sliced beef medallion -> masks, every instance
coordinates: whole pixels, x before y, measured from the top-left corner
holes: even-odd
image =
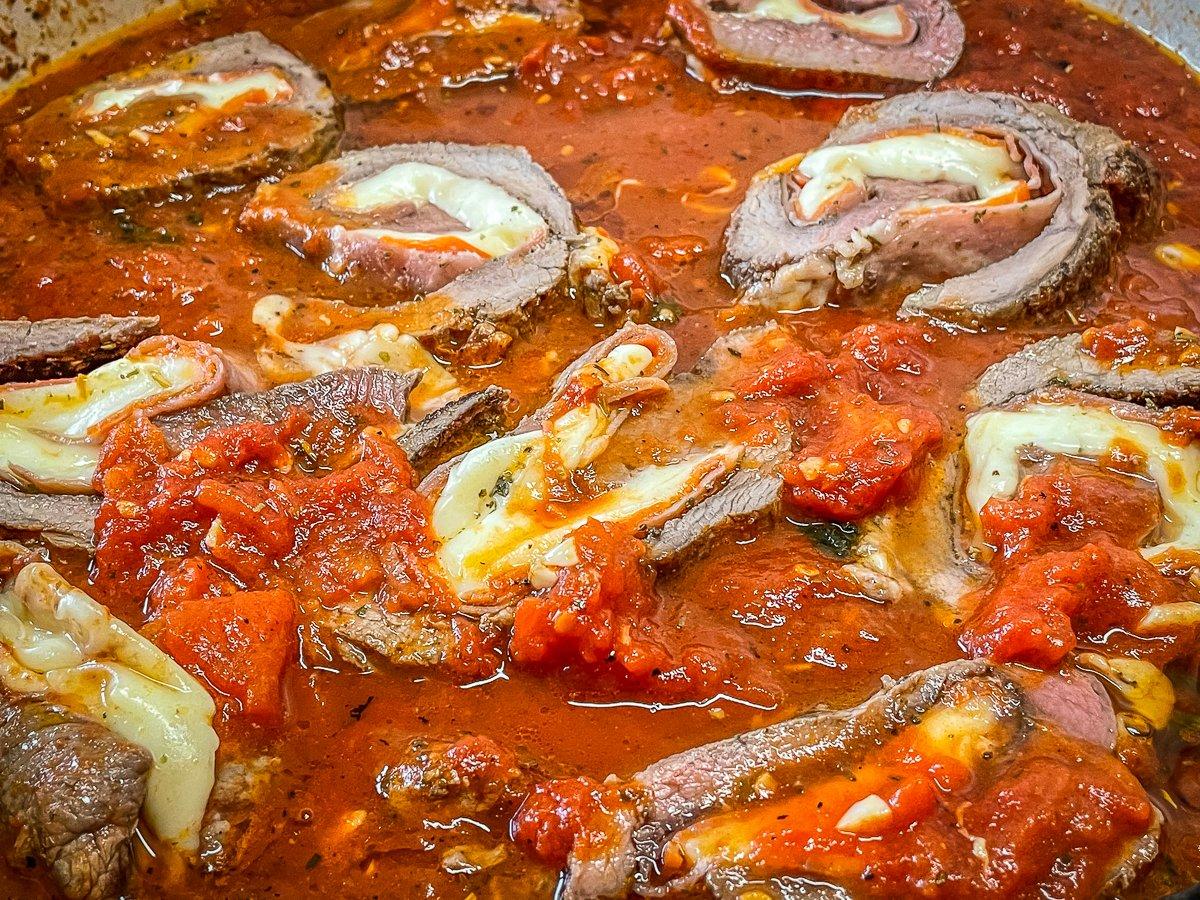
[[[1073,121],[1051,107],[1004,94],[948,91],[910,94],[850,110],[820,148],[781,161],[759,173],[729,225],[723,266],[744,300],[793,310],[820,306],[834,293],[864,293],[885,289],[908,291],[900,307],[901,316],[922,316],[966,325],[1005,320],[1065,303],[1106,270],[1122,225],[1147,218],[1157,207],[1160,184],[1155,170],[1141,153],[1106,127]]]
[[[43,700],[6,698],[0,702],[0,816],[13,841],[9,855],[11,863],[23,869],[44,867],[61,894],[69,900],[105,900],[122,896],[133,858],[133,836],[146,794],[152,759],[146,749],[122,739],[100,723]]]
[[[326,152],[340,133],[339,113],[331,92],[316,71],[255,31],[200,44],[159,61],[120,73],[53,102],[9,129],[7,153],[21,171],[40,182],[51,198],[68,202],[99,198],[115,200],[141,194],[161,195],[197,184],[237,184],[272,172],[310,164]]]
[[[719,73],[729,72],[754,82],[789,88],[876,86],[930,81],[947,75],[960,58],[964,42],[964,26],[950,0],[848,0],[833,3],[815,0],[672,0],[668,13],[697,56]]]
[[[1170,333],[1141,322],[1134,321],[1035,342],[987,369],[974,386],[974,399],[982,406],[997,406],[1021,395],[1056,386],[1120,400],[1166,404],[1200,399],[1200,338],[1182,328]]]
[[[111,361],[124,355],[142,340],[158,332],[159,319],[153,316],[120,316],[102,315],[97,317],[56,318],[33,321],[26,319],[0,321],[0,382],[29,381],[72,376]]]
[[[585,264],[603,238],[589,229],[579,230],[570,204],[559,185],[521,147],[427,143],[389,145],[349,153],[277,184],[261,185],[241,216],[242,226],[281,241],[337,278],[365,278],[399,289],[408,300],[383,308],[359,308],[319,299],[296,302],[274,326],[277,331],[304,335],[303,340],[329,337],[331,320],[356,329],[383,322],[446,351],[488,360],[496,358],[512,339],[508,334],[527,320],[538,301],[562,290],[571,276],[581,279],[580,293],[613,288],[613,276],[597,278],[593,267]]]
[[[955,661],[909,675],[853,709],[808,714],[666,758],[624,782],[595,787],[601,802],[555,814],[576,814],[580,825],[567,864],[566,898],[649,895],[801,897],[896,896],[920,882],[988,896],[1010,896],[1027,891],[1082,898],[1125,887],[1156,854],[1160,817],[1135,777],[1110,752],[1116,724],[1111,702],[1087,675],[1045,676],[977,661]],[[546,810],[529,799],[512,826],[518,840],[537,833]]]
[[[319,51],[337,95],[357,102],[385,100],[420,91],[503,77],[517,67],[523,57],[546,42],[576,34],[583,23],[577,0],[425,0],[415,3],[410,0],[369,0],[344,3],[311,16],[309,26],[333,37]]]

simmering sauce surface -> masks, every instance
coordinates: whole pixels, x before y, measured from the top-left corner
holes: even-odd
[[[285,681],[285,723],[263,728],[234,719],[218,727],[224,741],[280,756],[284,774],[261,814],[255,860],[219,880],[156,855],[149,838],[140,851],[133,893],[146,896],[551,897],[558,876],[508,843],[502,823],[396,814],[378,794],[377,778],[413,737],[492,736],[550,775],[627,776],[669,754],[818,708],[853,705],[878,689],[881,677],[905,674],[961,655],[953,635],[926,605],[912,599],[883,604],[852,592],[831,575],[840,561],[786,519],[764,531],[723,539],[705,556],[657,582],[665,606],[660,617],[694,642],[743,647],[751,658],[728,691],[702,701],[667,702],[574,672],[541,674],[508,670],[485,683],[463,686],[437,674],[381,668],[366,675],[352,670],[306,632]],[[548,63],[554,77],[509,78],[347,108],[342,148],[435,140],[523,144],[565,189],[583,224],[601,226],[644,258],[681,312],[669,329],[681,348],[681,372],[720,334],[765,316],[740,306],[718,271],[722,232],[754,173],[770,162],[817,145],[854,100],[840,97],[786,97],[749,89],[722,93],[689,74],[679,44],[666,38],[662,0],[626,0],[587,7],[588,32],[609,38],[607,52]],[[960,0],[967,33],[965,56],[943,86],[1011,92],[1110,127],[1146,150],[1170,183],[1165,229],[1123,246],[1109,279],[1058,314],[976,332],[924,328],[929,365],[907,390],[940,415],[952,444],[964,424],[960,396],[988,365],[1040,337],[1135,317],[1169,328],[1200,329],[1200,271],[1162,260],[1164,244],[1200,245],[1200,87],[1186,69],[1132,32],[1067,3]],[[49,209],[31,186],[6,174],[0,199],[0,318],[153,313],[165,331],[252,357],[257,337],[250,315],[254,300],[271,291],[307,292],[369,305],[383,299],[353,282],[341,283],[286,250],[240,232],[235,221],[252,188],[131,205],[115,211]],[[328,52],[330,20],[302,3],[242,4],[129,35],[19,91],[2,111],[7,123],[92,80],[200,41],[252,28],[310,61]],[[1185,659],[1172,671],[1180,699],[1171,725],[1160,737],[1160,768],[1146,781],[1165,818],[1163,852],[1135,893],[1149,898],[1200,881],[1200,785],[1194,664]],[[468,385],[502,384],[513,391],[525,413],[544,401],[553,374],[610,330],[564,304],[518,340],[503,363],[464,374]],[[800,346],[827,351],[858,324],[893,321],[894,303],[879,302],[807,311],[785,319]],[[137,626],[144,620],[139,601],[92,586],[85,559],[56,557],[77,582]],[[457,873],[446,852],[461,846],[503,847],[504,861],[477,872]],[[2,868],[0,895],[43,896],[44,885]]]

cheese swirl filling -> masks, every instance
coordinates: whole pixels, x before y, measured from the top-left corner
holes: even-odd
[[[432,511],[431,525],[440,543],[438,559],[456,593],[463,599],[486,587],[492,579],[513,574],[527,578],[552,565],[570,564],[573,547],[559,547],[588,519],[639,524],[676,510],[731,469],[741,456],[741,448],[730,446],[692,453],[675,463],[638,469],[621,483],[589,499],[551,505],[552,492],[547,469],[577,471],[597,459],[607,449],[612,435],[624,418],[624,409],[590,399],[557,414],[538,430],[501,437],[469,452],[453,467]],[[643,377],[655,358],[651,350],[639,344],[621,344],[579,374],[609,387]]]
[[[441,167],[421,162],[401,162],[366,178],[335,190],[328,202],[335,211],[364,215],[401,205],[418,208],[432,205],[466,227],[442,232],[407,231],[397,228],[354,228],[353,234],[431,250],[445,249],[447,242],[464,245],[485,258],[502,257],[535,243],[548,233],[548,225],[541,215],[500,187],[486,180],[462,176]]]
[[[178,97],[197,101],[199,105],[215,109],[222,109],[234,101],[243,100],[265,104],[288,101],[294,92],[291,83],[277,70],[264,69],[238,73],[223,72],[206,75],[183,76],[141,85],[103,89],[94,94],[89,103],[82,111],[85,116],[96,117],[109,112],[124,110],[145,99]]]
[[[975,190],[977,206],[1028,199],[1030,187],[1026,170],[1004,141],[980,135],[943,132],[889,136],[865,143],[821,147],[803,156],[793,170],[803,183],[796,202],[797,211],[803,219],[816,220],[835,207],[839,199],[849,194],[866,192],[868,179],[894,179],[922,183],[947,182],[969,186]],[[926,199],[916,204],[925,207],[948,203],[944,200]]]
[[[824,23],[865,40],[880,43],[898,43],[910,41],[916,34],[918,28],[901,4],[885,4],[865,11],[844,13],[824,8],[811,0],[759,0],[747,10],[736,14],[743,18],[770,19],[800,26],[809,26]]]

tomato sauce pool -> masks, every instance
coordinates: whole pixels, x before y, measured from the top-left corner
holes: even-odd
[[[139,850],[140,892],[183,896],[490,897],[551,896],[557,875],[504,842],[503,860],[472,874],[453,852],[479,844],[497,824],[384,811],[376,780],[411,738],[469,733],[493,736],[554,774],[627,776],[665,755],[813,709],[856,703],[878,689],[881,676],[907,673],[961,655],[952,636],[925,605],[907,600],[886,605],[863,597],[836,579],[836,539],[783,521],[765,533],[720,543],[708,555],[658,582],[667,620],[703,644],[739,643],[754,659],[730,690],[700,701],[659,702],[575,675],[505,671],[484,683],[463,686],[429,673],[382,669],[363,675],[345,666],[312,634],[301,632],[300,661],[286,675],[287,718],[281,727],[227,722],[221,737],[235,745],[265,748],[282,759],[281,784],[256,818],[258,858],[219,881],[171,862],[148,842]],[[816,145],[854,100],[839,96],[789,97],[747,89],[720,92],[688,72],[682,51],[666,37],[662,0],[630,0],[587,6],[588,30],[607,39],[603,53],[552,56],[523,78],[492,81],[347,108],[345,148],[434,140],[523,144],[565,189],[584,224],[601,226],[641,255],[681,310],[671,331],[686,369],[716,335],[755,318],[732,304],[732,291],[719,273],[721,234],[753,174],[768,163]],[[957,435],[964,420],[959,398],[985,367],[1033,339],[1134,317],[1167,327],[1200,328],[1200,271],[1161,248],[1174,244],[1200,248],[1200,84],[1183,66],[1128,29],[1068,3],[960,0],[967,50],[945,86],[1011,92],[1111,127],[1149,152],[1170,182],[1165,230],[1124,247],[1106,286],[1061,313],[1004,328],[948,333],[930,329],[929,365],[909,390]],[[182,202],[138,202],[114,211],[47,212],[34,189],[6,174],[0,201],[0,318],[119,314],[158,314],[165,331],[250,355],[256,335],[249,316],[254,299],[275,290],[307,291],[366,304],[378,299],[240,231],[235,223],[248,191],[219,192]],[[0,112],[10,122],[84,83],[211,37],[254,28],[305,58],[320,57],[330,40],[328,21],[310,15],[317,5],[286,1],[220,8],[130,33],[21,89]],[[1150,776],[1166,813],[1162,853],[1136,895],[1154,897],[1200,879],[1200,699],[1187,664],[1177,675],[1178,711],[1162,739],[1164,768]],[[544,402],[552,374],[606,332],[577,312],[565,307],[518,341],[504,363],[467,374],[470,385],[497,383],[513,390],[523,413]],[[805,311],[791,321],[804,344],[827,351],[858,324],[892,321],[892,305],[870,305]],[[73,578],[138,626],[143,612],[115,585],[91,586],[85,562],[68,554],[58,559]],[[0,895],[35,897],[46,887],[0,868]]]

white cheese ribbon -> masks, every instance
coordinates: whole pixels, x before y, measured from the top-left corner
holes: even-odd
[[[211,725],[215,707],[206,690],[167,655],[86,594],[71,585],[47,564],[26,565],[0,594],[0,683],[14,692],[46,694],[55,701],[103,723],[120,737],[144,747],[153,757],[143,815],[157,837],[190,854],[197,849],[201,822],[213,783],[217,736]]]
[[[291,83],[278,71],[269,69],[248,72],[243,74],[220,73],[198,76],[184,76],[123,88],[109,88],[98,91],[82,112],[86,116],[95,117],[114,110],[124,110],[144,99],[177,97],[197,100],[200,105],[220,110],[230,103],[248,94],[262,92],[266,98],[266,104],[289,100],[293,91]]]
[[[81,492],[91,491],[92,477],[98,460],[101,425],[129,408],[175,394],[210,378],[201,359],[187,352],[130,356],[102,365],[86,375],[0,390],[0,478],[13,484],[60,491]]]
[[[1162,431],[1150,423],[1121,418],[1107,409],[1080,405],[1034,402],[1016,410],[988,410],[969,417],[963,450],[970,468],[965,495],[971,510],[978,514],[991,497],[1009,498],[1015,495],[1022,479],[1022,453],[1033,447],[1052,455],[1102,459],[1119,447],[1123,455],[1137,454],[1145,475],[1157,483],[1164,515],[1156,545],[1141,548],[1143,555],[1152,561],[1162,561],[1177,551],[1200,551],[1200,448],[1191,443],[1182,445],[1167,439]]]
[[[268,341],[257,353],[259,362],[270,377],[280,381],[308,378],[330,371],[365,366],[378,366],[400,372],[421,371],[421,380],[409,396],[410,413],[415,420],[461,396],[463,392],[456,378],[413,336],[400,331],[393,323],[382,323],[367,329],[348,330],[319,341],[305,343],[287,340],[282,333],[282,323],[293,314],[295,301],[280,295],[269,295],[256,302],[252,316],[254,323],[264,331]]]
[[[488,258],[501,257],[534,243],[548,232],[547,223],[538,213],[495,184],[481,179],[464,177],[437,166],[419,162],[404,162],[393,165],[377,174],[337,189],[330,198],[331,207],[348,212],[365,214],[401,204],[433,205],[464,225],[467,229],[442,232],[408,232],[392,228],[355,228],[352,233],[376,239],[398,241],[408,245],[432,245],[431,250],[448,239],[459,240]]]
[[[798,205],[802,217],[813,220],[840,194],[850,189],[865,190],[867,178],[890,178],[923,183],[948,182],[973,186],[978,204],[1015,192],[1026,179],[1025,171],[1019,160],[1014,160],[1007,146],[994,140],[941,132],[929,132],[888,137],[865,143],[823,147],[806,154],[795,169],[808,180],[799,192]]]
[[[760,0],[747,11],[735,14],[741,17],[772,19],[802,26],[806,26],[826,22],[842,30],[871,39],[889,42],[901,40],[910,32],[912,21],[900,4],[886,4],[860,12],[843,13],[823,8],[810,0]]]

